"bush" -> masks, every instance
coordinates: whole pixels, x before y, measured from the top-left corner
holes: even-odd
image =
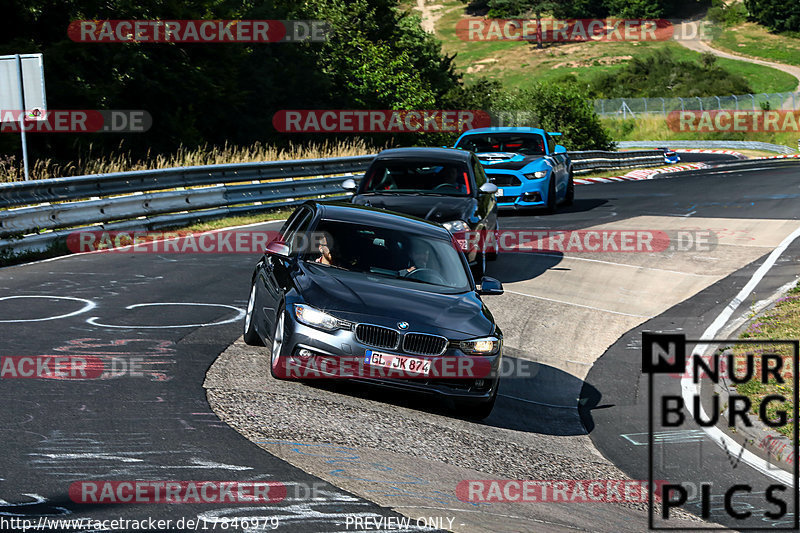
[[[729,94],[745,94],[753,92],[746,79],[739,75],[731,73],[718,65],[716,57],[711,54],[704,54],[699,62],[680,60],[674,57],[671,50],[667,48],[656,52],[648,56],[632,58],[622,69],[597,76],[591,83],[590,94],[599,98],[642,97],[699,97]]]
[[[532,87],[502,94],[495,103],[494,109],[498,111],[515,111],[530,112],[536,119],[536,123],[520,124],[543,128],[548,131],[563,132],[563,140],[559,141],[569,150],[610,150],[615,148],[614,142],[594,111],[591,101],[573,85],[536,84]]]
[[[741,3],[725,4],[723,0],[714,0],[712,7],[708,10],[707,15],[708,21],[725,26],[733,26],[742,23],[747,19],[748,13],[746,7]]]

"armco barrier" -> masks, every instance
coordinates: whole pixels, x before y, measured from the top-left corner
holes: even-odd
[[[783,154],[792,154],[796,152],[793,149],[787,146],[755,141],[744,141],[722,140],[718,141],[698,140],[686,140],[682,141],[678,140],[673,140],[669,141],[618,141],[617,143],[619,148],[642,148],[655,147],[684,148],[707,149],[736,149],[740,150],[745,149],[761,151],[768,151]],[[800,150],[800,143],[798,147]]]
[[[347,198],[340,186],[346,178],[360,179],[360,175],[374,159],[374,155],[352,157],[201,166],[125,172],[0,184],[0,254],[43,250],[76,229],[157,229],[232,215],[257,213],[300,203],[310,198],[330,200]],[[626,152],[587,151],[570,153],[576,174],[593,170],[655,166],[664,163],[662,154],[658,149]]]

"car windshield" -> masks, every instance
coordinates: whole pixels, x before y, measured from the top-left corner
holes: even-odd
[[[543,137],[539,134],[532,133],[528,134],[498,134],[491,133],[487,134],[479,134],[469,135],[462,138],[456,146],[460,148],[478,153],[495,152],[510,152],[519,153],[525,155],[545,155],[545,147]]]
[[[378,193],[397,194],[401,193],[432,194],[439,194],[451,196],[467,196],[471,194],[471,189],[466,164],[455,162],[436,163],[415,161],[380,160],[375,162],[366,175],[365,185],[362,193]]]
[[[470,283],[456,243],[452,241],[394,229],[337,221],[322,220],[314,231],[307,236],[302,259],[319,266],[375,275],[420,288],[424,286],[437,286],[459,292],[470,290]]]

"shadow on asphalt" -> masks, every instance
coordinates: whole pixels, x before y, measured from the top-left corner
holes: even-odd
[[[577,213],[590,211],[608,203],[609,199],[599,198],[576,198],[571,206],[559,205],[557,209],[556,215],[561,214]],[[501,221],[500,224],[501,229],[503,228],[502,219],[506,217],[520,217],[524,216],[539,217],[549,217],[554,215],[548,213],[545,208],[528,208],[516,210],[504,209],[499,211]]]
[[[503,283],[507,283],[530,280],[557,266],[563,259],[563,252],[523,252],[499,253],[496,261],[487,262],[486,274],[499,280]]]
[[[489,426],[531,433],[562,436],[585,435],[593,429],[594,425],[591,417],[591,409],[596,407],[595,398],[599,399],[600,395],[596,389],[568,373],[550,366],[510,356],[504,356],[498,397],[493,411],[489,417],[479,423]],[[448,400],[431,394],[395,391],[377,386],[353,382],[312,380],[304,384],[314,388],[379,402],[389,405],[399,406],[448,417],[459,418]]]

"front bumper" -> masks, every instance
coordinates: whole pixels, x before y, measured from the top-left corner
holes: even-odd
[[[523,184],[515,186],[502,186],[498,185],[498,191],[496,197],[498,209],[515,209],[539,207],[543,207],[547,205],[547,198],[549,183],[548,178],[533,179],[529,179],[520,174],[516,174],[517,179]]]
[[[304,380],[323,379],[345,380],[412,392],[435,395],[453,399],[490,400],[498,385],[502,358],[502,345],[498,353],[488,356],[467,356],[451,342],[442,355],[421,355],[406,353],[401,349],[392,349],[367,346],[356,339],[355,331],[342,329],[326,332],[300,323],[292,316],[287,314],[285,340],[280,358],[281,362],[275,372],[279,378]],[[400,372],[372,366],[365,362],[367,350],[430,361],[432,367],[427,375]]]

